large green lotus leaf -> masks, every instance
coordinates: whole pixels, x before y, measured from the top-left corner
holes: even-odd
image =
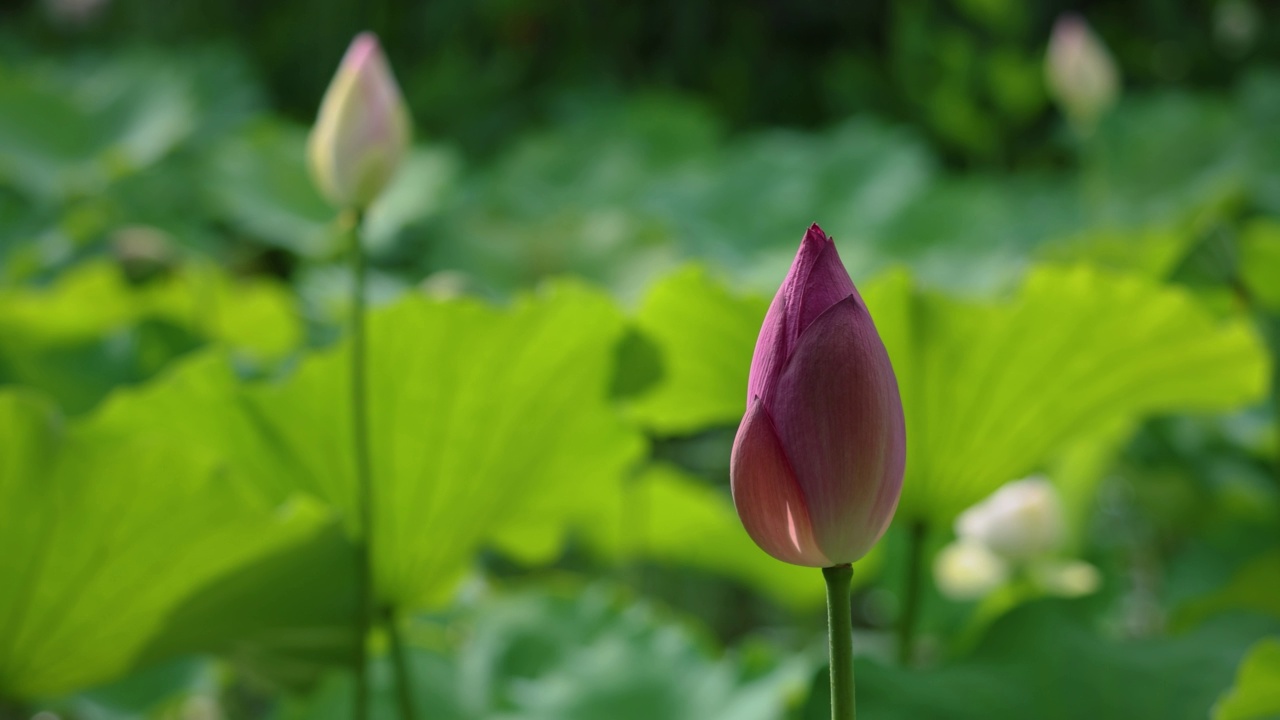
[[[644,559],[672,565],[690,567],[745,582],[778,602],[804,611],[824,603],[824,585],[814,570],[779,562],[757,547],[745,533],[729,495],[669,465],[653,465],[632,480],[584,526],[585,538],[596,552],[613,559]],[[859,562],[859,576],[872,569],[873,560]]]
[[[257,360],[278,359],[297,349],[302,341],[301,318],[288,288],[270,280],[233,278],[211,266],[193,265],[184,268],[173,277],[145,286],[138,295],[139,309],[147,316],[161,318],[190,329],[201,337],[224,345],[238,354]]]
[[[372,538],[378,589],[382,600],[409,607],[437,593],[470,563],[473,553],[487,540],[520,554],[526,542],[546,548],[565,532],[565,519],[595,507],[598,486],[618,483],[643,450],[642,439],[607,402],[615,346],[623,332],[623,319],[609,298],[577,286],[560,284],[505,311],[470,300],[440,302],[413,296],[371,315],[369,327],[369,403],[375,525]],[[287,462],[290,482],[332,504],[351,533],[357,529],[349,406],[347,345],[306,360],[286,382],[251,388],[247,401],[258,430]]]
[[[915,293],[901,276],[867,288],[866,298],[898,371],[908,425],[907,475],[900,512],[944,522],[1006,482],[1032,471],[1069,443],[1123,419],[1163,412],[1211,412],[1237,408],[1263,397],[1268,371],[1265,351],[1253,327],[1243,318],[1222,321],[1207,312],[1188,292],[1146,279],[1092,270],[1088,267],[1034,269],[1013,299],[991,304],[962,304],[937,296]],[[904,314],[909,320],[910,338],[892,329]]]
[[[316,189],[309,177],[305,162],[306,132],[304,128],[268,120],[260,120],[222,142],[210,157],[208,190],[212,206],[237,228],[258,238],[305,256],[323,256],[334,253],[339,236],[329,226],[337,214]]]
[[[1100,636],[1078,609],[1060,601],[1042,601],[1020,607],[995,624],[979,648],[971,656],[927,669],[913,670],[862,660],[857,666],[859,708],[868,717],[887,719],[997,720],[1097,718],[1101,720],[1148,718],[1164,720],[1197,720],[1206,717],[1215,700],[1231,682],[1232,673],[1244,651],[1261,635],[1274,633],[1280,624],[1257,617],[1222,618],[1185,635],[1122,641]],[[821,717],[823,703],[818,695],[818,712],[809,717]]]
[[[917,290],[906,273],[893,270],[862,286],[862,292],[892,359],[903,396],[909,451],[901,513],[945,522],[1004,483],[1037,469],[1074,441],[1087,439],[1100,429],[1156,412],[1227,410],[1260,399],[1266,384],[1267,360],[1258,336],[1244,319],[1217,320],[1187,292],[1149,279],[1086,268],[1034,268],[1014,296],[1000,301],[964,302]],[[664,299],[667,311],[646,316],[645,323],[663,358],[665,379],[635,402],[655,431],[685,432],[696,422],[729,424],[741,413],[754,340],[765,309],[763,298],[727,302],[724,291],[692,270],[676,277],[685,294],[683,305]],[[682,332],[687,322],[705,315],[733,330]],[[679,383],[680,395],[697,413],[680,414],[677,395],[666,395],[664,383]],[[698,380],[721,375],[730,380]]]
[[[734,296],[699,266],[690,266],[659,281],[649,290],[636,314],[634,322],[641,332],[659,347],[662,380],[632,403],[631,411],[638,422],[663,434],[683,434],[711,426],[735,424],[744,412],[751,353],[768,303],[767,298]],[[746,362],[741,358],[745,348]]]
[[[7,549],[0,556],[0,696],[26,698],[64,693],[106,680],[128,670],[170,611],[213,578],[314,535],[324,515],[311,502],[281,506],[221,471],[218,456],[197,445],[180,445],[157,438],[117,433],[90,420],[68,425],[46,404],[20,393],[0,393],[0,545]]]
[[[231,360],[224,351],[212,348],[196,352],[176,362],[150,383],[117,392],[104,401],[95,414],[95,424],[121,436],[140,436],[164,439],[175,444],[203,447],[219,458],[221,472],[253,487],[275,501],[282,502],[297,492],[299,471],[296,461],[276,440],[271,427],[264,425],[247,395],[245,383],[236,374]],[[342,393],[341,386],[331,392]]]
[[[331,519],[323,530],[300,542],[235,567],[211,580],[173,609],[140,656],[146,662],[189,653],[218,653],[257,679],[296,687],[311,682],[321,670],[349,661],[354,640],[356,570],[354,547]],[[244,389],[224,351],[210,350],[189,355],[147,385],[113,394],[94,415],[95,426],[118,436],[160,439],[177,446],[200,447],[216,457],[219,471],[229,481],[250,487],[277,502],[297,493],[297,466],[255,414]]]
[[[378,574],[385,600],[408,605],[433,597],[464,569],[480,545],[486,542],[523,561],[545,561],[559,552],[569,528],[615,507],[626,470],[643,452],[643,440],[606,401],[617,344],[623,333],[623,318],[608,298],[577,286],[561,284],[503,311],[472,300],[444,301],[410,298],[370,315],[369,374]],[[356,530],[349,408],[348,347],[345,343],[305,360],[292,376],[276,384],[238,382],[224,354],[202,353],[180,364],[160,381],[133,394],[147,411],[135,412],[122,397],[105,404],[101,414],[123,432],[174,437],[175,441],[215,448],[228,461],[225,470],[281,500],[299,489],[329,502],[352,535]]]
[[[1255,176],[1262,143],[1247,124],[1247,117],[1224,99],[1196,97],[1179,90],[1127,97],[1098,128],[1098,133],[1082,147],[1080,189],[1086,201],[1090,220],[1131,225],[1163,224],[1169,219],[1187,215],[1187,211],[1244,191]]]
[[[154,163],[196,131],[199,116],[188,77],[164,64],[116,61],[78,67],[74,73],[33,64],[22,72],[7,72],[0,76],[0,181],[19,188],[39,199],[57,200],[83,193],[98,191],[113,180]]]
[[[1203,229],[1186,222],[1168,226],[1137,228],[1100,227],[1083,230],[1069,236],[1048,242],[1035,250],[1035,255],[1050,262],[1061,263],[1087,262],[1091,265],[1158,278],[1166,277],[1185,256],[1189,248],[1200,235]]]
[[[301,340],[301,322],[288,291],[279,285],[264,280],[238,281],[207,265],[188,265],[167,277],[139,285],[130,284],[115,265],[93,261],[65,273],[48,288],[15,288],[0,292],[0,333],[7,339],[0,349],[0,381],[36,387],[54,396],[67,410],[78,411],[92,406],[114,386],[145,380],[176,356],[207,342],[225,345],[246,358],[261,361],[277,359],[297,348]]]
[[[261,357],[278,357],[296,348],[301,336],[300,319],[286,288],[270,281],[235,279],[213,267],[195,264],[182,267],[169,276],[138,285],[130,284],[117,265],[105,262],[88,262],[62,274],[53,286],[46,288],[15,288],[0,294],[0,319],[6,330],[37,335],[40,341],[51,344],[99,337],[145,318],[164,320],[231,347]]]
[[[1252,647],[1239,668],[1235,685],[1213,708],[1213,720],[1273,720],[1280,717],[1280,637],[1273,637],[1258,642]]]
[[[142,664],[169,658],[209,652],[234,663],[245,676],[278,687],[305,688],[315,682],[323,672],[349,663],[356,647],[357,580],[355,546],[331,523],[324,532],[219,575],[174,608],[139,657]]]

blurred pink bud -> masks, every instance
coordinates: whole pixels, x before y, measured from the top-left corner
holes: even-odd
[[[44,0],[44,7],[49,16],[58,24],[69,26],[79,26],[86,25],[99,17],[106,7],[108,0]]]
[[[364,210],[378,196],[392,178],[410,143],[411,123],[402,95],[375,35],[365,32],[355,38],[348,49],[323,99],[317,119],[309,138],[308,155],[313,178],[323,193],[330,201],[343,208]]]
[[[749,535],[762,549],[779,560],[799,565],[822,567],[854,562],[867,553],[888,527],[899,500],[905,464],[905,427],[899,391],[889,357],[865,305],[840,261],[834,244],[816,224],[810,227],[788,274],[767,312],[755,349],[748,385],[748,406],[734,443],[731,461],[732,490],[737,511]]]
[[[1073,123],[1085,131],[1091,129],[1099,117],[1114,104],[1119,92],[1119,81],[1117,68],[1108,50],[1083,19],[1077,15],[1067,14],[1056,20],[1049,43],[1046,60],[1046,80],[1049,91]]]

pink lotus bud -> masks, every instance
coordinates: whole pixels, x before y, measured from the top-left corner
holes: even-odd
[[[400,91],[375,35],[365,32],[356,37],[348,49],[323,99],[316,123],[309,138],[308,153],[313,178],[325,196],[341,208],[365,209],[381,192],[393,176],[410,143],[411,122]]]
[[[815,224],[809,228],[788,274],[767,312],[755,349],[748,385],[748,406],[733,446],[731,468],[733,498],[742,522],[755,543],[775,558],[798,565],[824,567],[852,562],[864,556],[884,533],[897,507],[905,466],[905,426],[899,391],[889,357],[865,305],[839,259],[834,243]]]
[[[1069,14],[1058,18],[1052,32],[1046,57],[1046,79],[1049,91],[1074,124],[1085,130],[1091,129],[1098,118],[1114,104],[1119,91],[1118,73],[1114,62],[1106,47],[1081,17]]]

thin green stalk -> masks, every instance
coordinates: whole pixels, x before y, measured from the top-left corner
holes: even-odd
[[[393,611],[389,610],[385,616],[386,620],[385,625],[389,639],[391,655],[397,690],[397,700],[400,707],[402,720],[416,720],[417,716],[411,681],[409,659],[399,619]]]
[[[900,663],[905,666],[911,665],[914,657],[915,634],[917,629],[921,600],[924,566],[924,548],[927,535],[927,525],[921,520],[912,521],[909,530],[908,563],[902,615],[898,626],[898,654]]]
[[[351,418],[353,449],[357,487],[356,509],[359,526],[359,547],[357,553],[357,639],[354,658],[355,688],[354,720],[365,720],[369,717],[370,691],[368,672],[368,639],[373,623],[373,585],[372,568],[373,546],[373,490],[369,450],[366,361],[367,343],[365,323],[366,305],[366,260],[360,235],[363,211],[353,211],[345,214],[342,220],[348,227],[353,278],[350,324],[351,346],[350,364]]]
[[[1271,383],[1271,397],[1273,417],[1280,414],[1280,314],[1274,314],[1260,311],[1264,333],[1273,361],[1273,369]],[[1280,483],[1280,422],[1274,422],[1276,435],[1277,449],[1277,454],[1274,460],[1274,470],[1276,483]]]
[[[856,716],[852,637],[851,590],[852,568],[848,563],[823,569],[827,593],[832,720],[855,720]]]

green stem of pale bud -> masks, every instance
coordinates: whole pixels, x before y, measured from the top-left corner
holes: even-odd
[[[856,720],[854,673],[852,643],[851,590],[852,569],[851,565],[845,564],[822,569],[826,584],[828,613],[831,699],[832,720]]]
[[[397,700],[402,720],[416,720],[417,715],[410,670],[410,662],[399,619],[394,611],[388,610],[385,614],[385,626],[389,639],[391,660],[396,683]]]
[[[365,313],[366,260],[360,235],[364,211],[352,210],[343,213],[340,221],[348,237],[353,277],[350,323],[350,386],[352,442],[357,489],[356,512],[358,523],[358,547],[356,557],[357,603],[357,633],[353,663],[355,677],[354,720],[368,720],[370,705],[370,687],[368,673],[368,642],[373,623],[374,592],[372,563],[373,553],[373,492],[369,451],[367,394]]]
[[[915,639],[919,618],[924,578],[924,549],[927,536],[927,524],[918,520],[911,523],[909,530],[906,584],[898,626],[898,652],[900,664],[908,667],[913,663]]]

